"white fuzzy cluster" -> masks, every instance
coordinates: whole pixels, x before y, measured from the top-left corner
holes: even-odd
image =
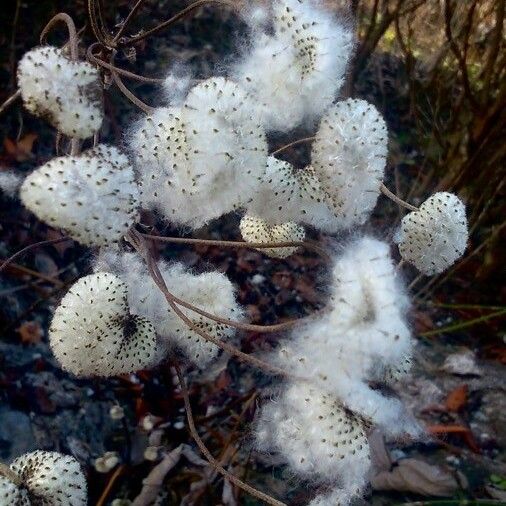
[[[241,218],[240,229],[242,237],[246,242],[254,244],[257,243],[272,243],[299,242],[305,239],[305,229],[293,222],[287,222],[276,225],[270,225],[263,219],[257,216],[247,214]],[[285,258],[296,252],[299,247],[261,248],[257,249],[267,255],[274,258]]]
[[[363,100],[349,99],[338,103],[328,110],[322,120],[313,145],[311,159],[313,167],[320,180],[322,187],[330,197],[329,204],[340,218],[341,228],[363,224],[369,216],[376,204],[385,169],[388,146],[388,133],[384,120],[374,106]]]
[[[158,108],[133,129],[129,142],[138,167],[142,189],[142,202],[144,207],[158,209],[167,220],[197,228],[211,220],[240,207],[249,199],[265,169],[267,153],[267,143],[264,131],[254,113],[255,107],[251,97],[238,85],[224,78],[209,79],[191,89],[182,107]]]
[[[462,256],[466,248],[468,239],[468,226],[465,205],[456,195],[446,192],[438,192],[422,203],[418,211],[411,212],[403,218],[398,238],[400,252],[403,259],[412,264],[423,274],[430,275],[441,273]]]
[[[217,358],[220,352],[219,347],[201,337],[198,333],[188,327],[170,308],[163,294],[154,283],[140,257],[134,254],[119,255],[111,251],[103,252],[96,268],[112,270],[117,273],[128,287],[128,302],[132,311],[152,321],[161,340],[170,347],[179,349],[193,364],[200,368],[204,368]],[[217,272],[209,272],[197,275],[186,270],[182,265],[159,262],[159,268],[170,292],[176,296],[205,311],[228,319],[239,320],[243,318],[243,311],[236,301],[234,286],[226,276]],[[180,310],[198,327],[218,339],[229,341],[233,338],[235,333],[233,328],[212,321],[184,308]]]
[[[130,313],[127,301],[128,286],[114,274],[103,272],[83,277],[72,286],[55,311],[49,333],[50,345],[55,356],[63,368],[78,376],[110,376],[134,372],[154,364],[157,350],[156,332],[152,323],[145,317]]]
[[[332,208],[329,203],[330,197],[323,189],[319,177],[310,165],[302,169],[297,169],[288,162],[269,156],[265,175],[261,179],[260,183],[251,201],[247,207],[247,213],[262,218],[270,225],[280,225],[289,221],[306,224],[327,232],[334,232],[341,228],[339,216]]]
[[[112,146],[100,145],[77,156],[64,156],[53,159],[30,174],[21,185],[20,195],[24,205],[40,219],[55,227],[64,229],[72,238],[85,245],[96,246],[108,245],[117,242],[135,222],[138,215],[139,193],[133,170],[126,156]]]
[[[39,450],[25,454],[13,461],[9,468],[16,475],[18,483],[12,483],[8,477],[0,476],[0,505],[5,506],[87,506],[87,486],[84,475],[77,460],[70,456],[66,456],[58,453]]]
[[[336,20],[315,0],[274,0],[273,5],[273,35],[257,29],[260,25],[256,16],[252,16],[253,41],[248,53],[232,70],[234,77],[249,91],[257,97],[266,128],[270,130],[289,130],[299,125],[305,120],[317,118],[331,104],[343,83],[347,64],[353,49],[353,35],[351,27]]]
[[[17,77],[19,86],[25,107],[34,114],[47,119],[53,126],[66,135],[83,139],[90,137],[99,130],[103,119],[102,96],[102,89],[98,70],[87,62],[81,61],[71,61],[61,49],[50,46],[39,46],[26,53],[19,62]]]
[[[260,449],[277,452],[281,454],[292,472],[306,479],[330,485],[339,490],[342,500],[361,493],[366,484],[367,473],[370,463],[369,446],[366,433],[367,425],[362,419],[349,411],[332,395],[304,382],[295,382],[288,385],[275,402],[270,402],[263,407],[257,426],[256,439]]]
[[[365,236],[351,244],[335,262],[332,277],[331,310],[322,317],[296,330],[288,341],[283,342],[273,360],[279,366],[308,382],[289,383],[281,397],[263,407],[258,427],[261,446],[281,453],[293,471],[307,478],[312,476],[330,485],[335,479],[339,480],[340,488],[329,493],[334,499],[339,497],[339,504],[347,504],[352,497],[363,489],[368,473],[368,446],[364,434],[364,422],[380,425],[386,433],[395,436],[406,433],[413,435],[419,434],[419,427],[397,398],[385,396],[369,385],[371,381],[393,382],[408,370],[413,344],[405,318],[408,303],[397,277],[387,244]],[[340,436],[351,432],[358,439],[346,438],[351,446],[344,446],[345,452],[339,455],[342,461],[338,467],[333,458],[343,446]],[[335,423],[334,415],[348,424],[345,428]],[[331,452],[331,445],[339,442],[335,452]],[[323,497],[313,504],[325,504]],[[339,431],[332,437],[330,427]],[[360,448],[353,446],[353,441],[359,441]]]

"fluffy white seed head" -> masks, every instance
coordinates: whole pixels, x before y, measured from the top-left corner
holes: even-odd
[[[351,410],[380,425],[390,434],[397,434],[404,431],[414,433],[418,430],[398,399],[386,397],[369,387],[369,380],[386,377],[388,371],[404,362],[411,354],[413,344],[405,318],[407,299],[399,283],[389,252],[388,245],[374,239],[365,237],[351,244],[336,261],[333,271],[331,306],[331,311],[321,318],[294,331],[292,338],[281,344],[276,363],[299,376],[311,379],[323,390],[333,394]]]
[[[64,229],[73,238],[84,245],[95,246],[110,245],[120,240],[137,219],[139,202],[138,187],[134,179],[133,170],[126,157],[113,146],[100,145],[77,156],[64,156],[53,159],[30,174],[22,184],[20,194],[23,204],[35,214],[38,218],[52,226]]]
[[[323,189],[331,196],[330,203],[335,213],[341,218],[341,228],[347,228],[364,223],[374,208],[379,194],[387,157],[388,133],[384,120],[374,106],[363,100],[350,99],[337,103],[328,110],[322,120],[313,145],[311,158],[313,167],[321,182]]]
[[[361,493],[365,486],[370,465],[369,446],[366,433],[367,425],[363,420],[346,409],[334,396],[304,382],[296,382],[288,384],[279,397],[266,403],[261,409],[256,428],[256,440],[260,449],[278,453],[288,465],[291,471],[299,476],[312,481],[337,486],[341,494],[350,498]]]
[[[305,229],[293,222],[288,222],[277,225],[269,225],[264,219],[251,215],[245,215],[241,220],[240,225],[240,229],[242,237],[247,243],[274,243],[297,242],[305,240]],[[297,251],[299,247],[281,247],[277,248],[259,248],[260,251],[273,258],[285,258],[291,255]]]
[[[25,454],[13,461],[9,467],[18,475],[22,482],[20,489],[20,496],[25,496],[16,503],[4,503],[10,505],[21,506],[36,505],[45,506],[61,505],[76,506],[87,506],[87,487],[84,475],[79,464],[75,458],[57,453],[38,450],[30,453]]]
[[[127,285],[114,274],[102,272],[84,277],[74,284],[55,311],[50,330],[50,344],[55,356],[63,368],[78,376],[110,376],[135,372],[153,364],[156,357],[156,334],[153,324],[146,318],[129,312],[127,300]]]
[[[39,46],[26,53],[19,62],[17,75],[19,88],[26,108],[35,115],[46,118],[53,126],[66,135],[83,139],[91,136],[99,130],[103,120],[102,89],[98,70],[85,61],[72,62],[61,49],[50,46]]]
[[[197,228],[211,220],[244,205],[252,194],[265,170],[267,151],[265,132],[256,117],[254,104],[245,91],[231,81],[220,77],[209,79],[191,89],[182,107],[160,108],[141,122],[131,134],[131,144],[140,173],[143,206],[157,208],[169,221]]]
[[[338,215],[327,202],[330,198],[322,188],[319,178],[311,166],[298,170],[288,162],[269,156],[266,173],[262,178],[256,192],[247,207],[248,214],[260,217],[271,225],[278,225],[290,221],[307,224],[327,232],[334,232],[340,228],[340,219]]]
[[[412,264],[423,274],[432,275],[440,273],[444,271],[462,256],[466,248],[468,239],[468,228],[465,205],[456,195],[446,192],[438,192],[422,203],[419,210],[411,212],[404,217],[402,221],[398,239],[400,253],[403,259]]]
[[[98,263],[98,268],[107,268],[117,273],[128,286],[128,301],[132,311],[147,318],[152,321],[160,338],[170,347],[179,349],[193,364],[202,369],[218,357],[220,350],[217,346],[201,337],[198,333],[188,327],[170,308],[163,294],[150,277],[143,261],[138,255],[132,254],[118,255],[111,251],[102,253]],[[238,321],[243,318],[243,311],[236,301],[235,289],[229,279],[223,274],[216,272],[209,272],[196,275],[186,269],[180,264],[171,264],[159,261],[159,269],[171,293],[207,312]],[[221,340],[231,341],[235,334],[234,329],[211,321],[191,311],[182,308],[183,313],[200,329]]]
[[[22,492],[19,487],[4,476],[0,475],[0,505],[5,506],[25,506],[25,504],[29,506],[30,502],[22,502]]]
[[[258,98],[266,127],[270,130],[289,130],[299,125],[304,121],[316,118],[331,104],[343,83],[347,64],[353,48],[353,35],[351,27],[334,19],[332,15],[312,0],[275,0],[273,4],[273,14],[274,34],[254,33],[252,46],[244,58],[238,62],[232,72],[237,80]],[[257,25],[255,19],[252,24],[254,29]]]

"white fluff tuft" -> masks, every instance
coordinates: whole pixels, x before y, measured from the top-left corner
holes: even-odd
[[[100,145],[77,156],[64,156],[53,159],[30,174],[22,184],[20,194],[23,204],[35,214],[38,218],[52,226],[64,229],[73,238],[84,245],[95,246],[109,245],[118,242],[134,223],[138,215],[139,192],[132,168],[127,158],[114,147]]]
[[[9,198],[14,199],[17,195],[20,187],[23,181],[23,177],[19,174],[13,171],[9,170],[0,170],[0,191]]]
[[[341,228],[347,228],[364,223],[376,205],[385,168],[388,143],[388,133],[384,120],[374,106],[363,100],[349,99],[338,103],[329,109],[323,118],[312,149],[312,164],[321,182],[323,189],[330,195],[332,208],[341,219]]]
[[[99,71],[89,63],[84,61],[72,62],[61,49],[50,46],[39,46],[26,53],[19,62],[17,75],[19,88],[26,108],[35,115],[46,118],[53,126],[66,135],[83,139],[90,137],[100,129],[103,119],[102,96],[102,90]]]
[[[468,240],[468,226],[465,205],[456,195],[446,192],[438,192],[422,203],[419,210],[411,212],[403,218],[398,238],[400,253],[403,259],[412,264],[423,274],[430,275],[441,273],[457,261],[463,254],[466,248]]]
[[[248,54],[232,69],[232,73],[241,84],[258,98],[265,125],[268,130],[286,131],[294,128],[304,121],[317,118],[331,104],[343,83],[347,64],[353,49],[353,34],[350,27],[338,21],[314,0],[275,0],[273,4],[274,36],[263,33],[254,33],[254,40]],[[254,17],[251,27],[255,28],[259,25]]]
[[[413,343],[405,318],[407,300],[397,278],[394,266],[390,258],[388,244],[366,237],[354,242],[335,263],[333,274],[331,311],[320,319],[294,331],[294,336],[280,347],[277,363],[299,377],[310,378],[323,390],[333,394],[349,409],[382,426],[387,433],[394,435],[405,432],[416,434],[419,429],[397,399],[384,397],[380,392],[370,389],[368,380],[387,377],[392,370],[411,356]]]
[[[102,376],[106,377],[134,372],[154,364],[157,346],[155,327],[146,317],[130,313],[127,301],[128,286],[114,274],[102,272],[83,277],[74,284],[55,311],[50,330],[50,345],[55,356],[64,369],[78,376]]]
[[[370,451],[366,433],[367,425],[363,420],[346,409],[334,396],[304,382],[289,383],[278,398],[267,403],[261,409],[256,429],[256,440],[260,449],[277,452],[288,465],[291,471],[306,479],[334,487],[333,497],[339,496],[342,505],[347,504],[353,497],[361,494],[367,483],[367,477],[370,466]],[[313,504],[328,504],[324,502],[314,502]]]
[[[171,222],[197,228],[226,213],[241,207],[247,202],[265,171],[267,152],[267,143],[264,131],[254,113],[255,108],[251,98],[236,84],[219,76],[207,80],[190,90],[182,108],[160,108],[141,122],[132,132],[130,142],[139,170],[142,187],[142,200],[145,207],[155,207]]]
[[[337,231],[341,228],[339,215],[333,211],[332,206],[328,203],[330,196],[323,190],[319,179],[314,169],[310,166],[297,170],[288,162],[269,156],[266,171],[256,191],[247,207],[247,213],[264,219],[270,225],[278,225],[290,221],[306,224],[330,233]]]
[[[118,255],[111,251],[102,253],[96,268],[113,270],[128,285],[128,302],[132,311],[152,321],[160,338],[168,346],[178,348],[193,364],[202,369],[218,357],[221,349],[205,339],[186,325],[170,308],[163,294],[155,284],[148,272],[142,259],[137,254],[128,254]],[[221,273],[211,272],[195,275],[188,271],[180,264],[171,264],[159,261],[159,269],[171,293],[205,311],[228,319],[239,320],[243,319],[243,311],[236,301],[235,289],[229,279]],[[233,328],[212,321],[182,307],[182,312],[200,328],[216,338],[229,341],[233,339],[235,332]]]
[[[74,457],[63,455],[59,453],[38,450],[23,455],[14,460],[9,467],[18,476],[21,481],[19,492],[18,502],[6,502],[1,504],[14,506],[45,505],[60,505],[87,506],[87,484],[80,465]]]
[[[305,240],[305,229],[293,222],[288,222],[277,225],[270,225],[260,217],[246,214],[241,220],[240,225],[241,236],[247,243],[274,243],[297,242]],[[285,258],[291,255],[297,251],[298,247],[261,248],[257,249],[267,255],[274,258]]]
[[[169,103],[173,106],[180,106],[182,105],[191,85],[192,79],[192,72],[184,66],[176,66],[166,76],[162,84],[163,95],[167,103]]]

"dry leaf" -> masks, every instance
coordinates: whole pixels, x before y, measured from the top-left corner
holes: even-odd
[[[459,435],[465,442],[473,452],[478,453],[482,453],[470,429],[466,427],[459,425],[432,425],[427,428],[428,432],[433,435],[438,436],[438,435],[451,434]]]
[[[451,391],[446,400],[445,405],[447,410],[453,412],[457,412],[463,409],[467,403],[468,388],[467,385],[462,385]]]
[[[371,481],[373,489],[378,490],[391,490],[405,492],[411,492],[426,496],[450,497],[459,489],[459,485],[456,479],[449,473],[437,466],[430,465],[422,461],[410,458],[406,458],[398,462],[391,471],[383,471],[377,474]]]
[[[24,344],[35,344],[40,343],[43,336],[43,331],[41,325],[36,321],[23,323],[16,331],[20,334],[21,342]]]
[[[4,147],[6,152],[8,156],[18,162],[26,161],[33,158],[33,145],[38,136],[34,132],[26,135],[17,142],[7,138],[4,139]]]

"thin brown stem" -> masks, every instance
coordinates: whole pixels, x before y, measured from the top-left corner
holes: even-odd
[[[126,465],[120,465],[114,472],[109,479],[107,484],[96,504],[96,506],[103,506],[105,505],[110,494],[116,482],[120,476],[126,469]]]
[[[146,1],[147,0],[138,0],[134,6],[131,10],[122,24],[113,39],[113,42],[116,43],[121,37],[130,23],[132,19],[133,19],[140,8]]]
[[[0,266],[0,273],[9,265],[16,260],[21,257],[28,252],[43,246],[55,244],[70,240],[72,239],[68,237],[63,237],[65,238],[60,238],[56,239],[43,241],[27,246],[10,257],[3,262]]]
[[[239,479],[221,466],[219,462],[215,459],[202,440],[199,435],[195,425],[188,391],[182,371],[178,364],[175,364],[175,367],[179,382],[179,384],[183,398],[187,417],[189,430],[192,436],[200,450],[214,469],[221,474],[232,483],[254,497],[263,501],[268,504],[275,506],[286,506],[286,504],[258,490]]]
[[[273,374],[284,376],[290,376],[285,371],[277,367],[271,365],[253,356],[244,353],[228,343],[212,336],[198,327],[194,322],[183,313],[177,304],[178,299],[169,291],[156,263],[149,250],[142,235],[132,229],[127,237],[127,239],[144,259],[147,265],[148,271],[155,283],[162,292],[170,307],[179,318],[192,330],[207,341],[211,342],[223,350],[239,359],[243,362]]]
[[[397,204],[411,211],[418,211],[418,208],[404,201],[392,192],[382,183],[380,189],[383,194]]]
[[[136,96],[125,86],[117,72],[111,69],[111,75],[115,84],[122,93],[135,105],[144,112],[149,115],[153,113],[155,109],[142,101]],[[113,65],[113,55],[111,58],[111,65]]]
[[[233,2],[226,0],[198,0],[175,15],[168,20],[153,28],[145,32],[131,38],[122,41],[118,41],[118,45],[121,46],[132,45],[153,35],[172,25],[192,13],[193,11],[202,6],[211,4],[224,5],[233,8],[237,7]]]
[[[5,101],[0,107],[0,114],[1,114],[11,105],[17,101],[21,96],[21,91],[19,90],[12,95],[8,98]]]
[[[78,58],[78,37],[77,32],[74,21],[68,14],[64,13],[58,13],[49,21],[42,31],[40,36],[40,40],[41,44],[45,44],[45,40],[48,33],[53,27],[57,22],[63,22],[67,27],[69,38],[69,42],[71,58],[75,62]]]
[[[120,68],[110,63],[104,61],[93,54],[93,50],[100,44],[94,43],[88,48],[87,53],[87,58],[90,62],[107,69],[125,77],[133,79],[144,83],[155,84],[160,84],[164,82],[164,79],[158,78],[154,78],[142,76]]]
[[[182,238],[157,236],[146,234],[140,234],[145,238],[153,241],[166,242],[180,244],[190,244],[202,246],[215,246],[237,248],[263,249],[276,248],[297,247],[301,247],[320,255],[327,263],[332,263],[333,260],[327,251],[315,244],[309,241],[293,241],[270,243],[251,243],[243,241],[212,240],[189,238]]]
[[[314,136],[310,136],[312,137],[308,137],[297,140],[283,146],[271,153],[271,156],[278,154],[287,149],[294,146],[308,142],[312,142],[317,138]]]

